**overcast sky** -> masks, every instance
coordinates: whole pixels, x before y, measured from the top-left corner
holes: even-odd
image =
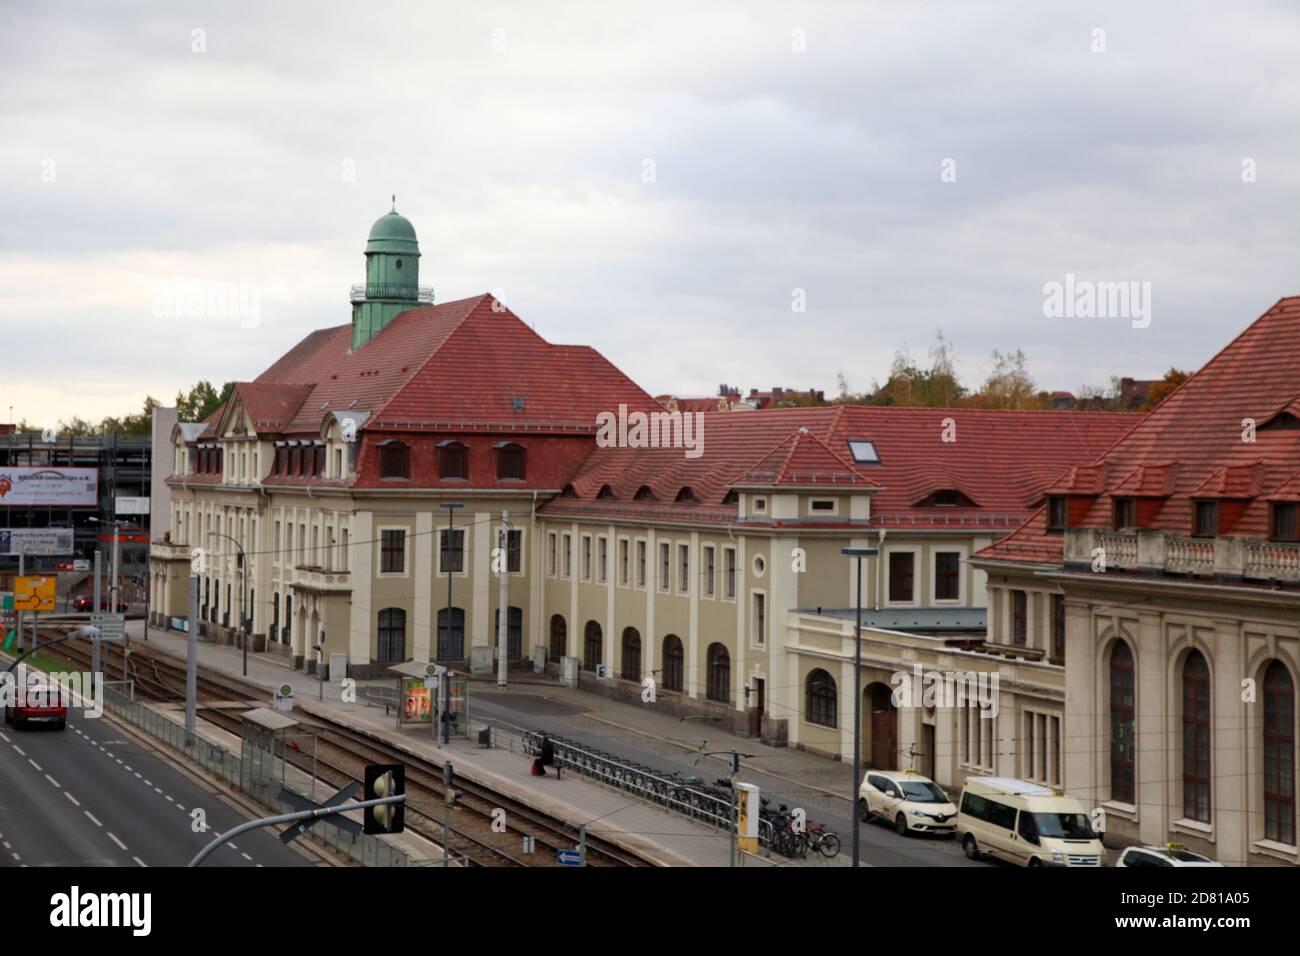
[[[1155,378],[1171,365],[1195,369],[1280,296],[1300,293],[1300,6],[1292,2],[1161,2],[487,3],[55,3],[6,0],[0,7],[0,312],[5,358],[0,413],[36,423],[135,411],[147,392],[170,401],[182,385],[253,378],[311,329],[349,322],[348,285],[362,280],[365,235],[392,195],[420,234],[422,279],[441,302],[493,290],[551,342],[592,344],[652,393],[709,394],[720,384],[832,389],[841,369],[856,390],[885,377],[893,351],[906,344],[922,360],[938,328],[955,345],[963,378],[978,382],[993,350],[1023,349],[1040,387],[1073,390],[1116,374]],[[1150,319],[1046,317],[1043,286],[1070,274],[1084,281],[1151,283]],[[181,281],[257,291],[257,315],[166,316],[167,293]]]

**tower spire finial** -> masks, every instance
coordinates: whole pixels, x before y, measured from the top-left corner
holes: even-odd
[[[392,194],[392,211],[395,212],[395,194]]]

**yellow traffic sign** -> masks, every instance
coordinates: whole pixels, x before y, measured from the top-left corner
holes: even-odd
[[[13,606],[15,611],[50,612],[55,611],[56,578],[52,576],[20,576],[15,579]]]

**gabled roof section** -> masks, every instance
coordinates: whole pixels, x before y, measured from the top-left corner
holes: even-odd
[[[1265,538],[1269,533],[1269,501],[1291,499],[1300,487],[1300,428],[1258,426],[1259,422],[1276,424],[1291,416],[1300,416],[1300,400],[1296,393],[1296,369],[1300,367],[1300,296],[1281,299],[1243,331],[1109,449],[1098,464],[1105,469],[1107,483],[1086,513],[1071,522],[1074,527],[1109,528],[1113,497],[1152,493],[1166,498],[1149,527],[1189,535],[1196,497],[1233,498],[1247,502],[1231,528],[1234,536]],[[1061,563],[1063,536],[1046,534],[1044,515],[1040,511],[1018,531],[976,555],[983,559]]]
[[[1166,462],[1157,464],[1141,464],[1129,470],[1110,485],[1108,489],[1111,495],[1123,497],[1167,497],[1175,490],[1179,467],[1177,462]]]
[[[312,389],[311,385],[291,385],[261,382],[234,383],[231,400],[225,405],[217,427],[219,433],[225,431],[232,416],[242,407],[256,433],[278,433],[283,431],[286,424],[294,418]]]
[[[807,488],[844,487],[871,488],[875,485],[857,470],[844,458],[838,455],[805,427],[800,427],[730,484],[737,488]]]

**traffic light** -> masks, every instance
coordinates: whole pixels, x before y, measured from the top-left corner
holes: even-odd
[[[379,799],[405,794],[405,765],[390,765],[368,765],[365,769],[363,801]],[[365,834],[400,833],[404,830],[404,802],[364,808],[364,829]]]

